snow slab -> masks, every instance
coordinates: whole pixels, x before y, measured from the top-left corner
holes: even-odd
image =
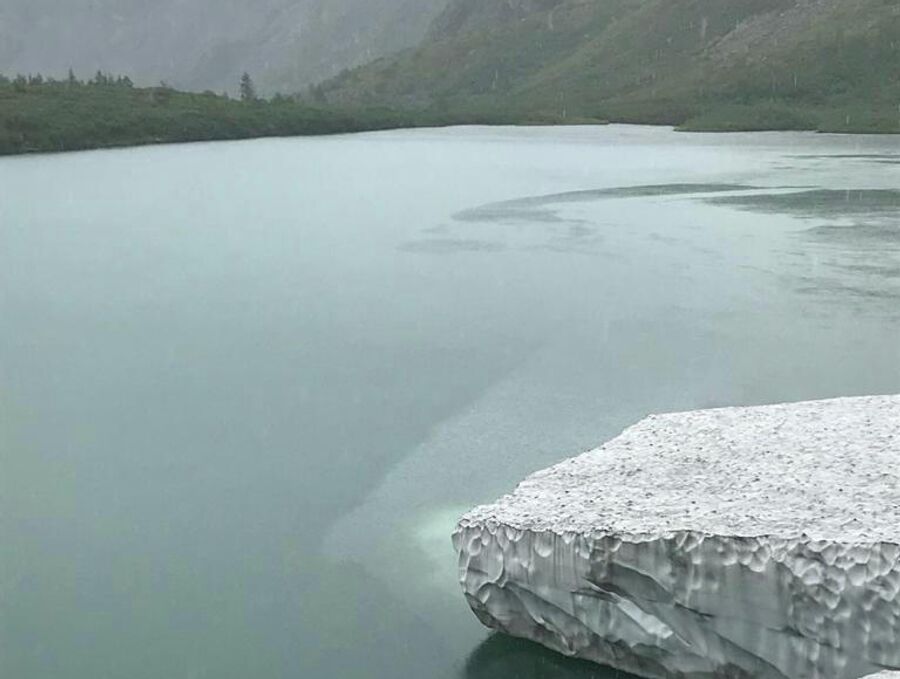
[[[859,677],[900,664],[900,396],[872,396],[766,406],[704,410],[648,417],[603,446],[528,477],[509,495],[464,514],[454,533],[461,585],[472,609],[484,625],[534,640],[568,655],[586,658],[646,677]]]

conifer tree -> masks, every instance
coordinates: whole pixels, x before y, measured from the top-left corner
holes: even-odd
[[[240,87],[240,96],[242,101],[247,102],[251,102],[256,101],[257,96],[254,84],[249,74],[246,72],[241,76]]]

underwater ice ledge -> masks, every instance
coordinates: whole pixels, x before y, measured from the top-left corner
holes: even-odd
[[[726,408],[648,417],[602,447],[530,476],[509,495],[463,515],[453,535],[463,592],[476,615],[486,626],[539,642],[566,655],[583,658],[647,677],[784,677],[802,679],[859,677],[900,665],[900,396],[875,396],[747,408]]]

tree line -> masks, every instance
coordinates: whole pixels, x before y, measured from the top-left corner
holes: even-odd
[[[22,92],[29,88],[63,85],[71,87],[115,87],[131,89],[135,87],[133,80],[127,75],[119,75],[99,70],[89,79],[80,79],[70,67],[65,79],[57,79],[52,76],[45,76],[41,73],[31,74],[20,74],[10,77],[0,73],[0,86],[9,86],[18,92]],[[239,80],[238,89],[239,99],[244,102],[258,102],[262,100],[257,91],[256,86],[249,73],[244,72]],[[296,97],[277,93],[272,96],[272,101],[280,102],[293,101]],[[147,89],[164,90],[174,90],[167,82],[162,81],[156,86]],[[227,91],[217,95],[209,89],[201,93],[206,96],[220,96],[226,99],[230,98]]]
[[[386,109],[319,107],[306,104],[293,97],[277,95],[265,100],[258,95],[251,77],[245,74],[239,81],[238,98],[209,91],[200,93],[180,91],[164,83],[151,87],[139,87],[128,77],[99,71],[90,79],[84,81],[71,72],[62,80],[39,74],[0,76],[0,155],[39,152],[78,150],[149,144],[325,134],[413,126],[420,123],[414,116]]]
[[[58,80],[51,76],[45,76],[39,73],[35,74],[18,74],[11,78],[0,73],[0,85],[10,85],[20,91],[28,87],[37,87],[45,85],[52,85],[63,84],[71,86],[109,86],[131,88],[135,86],[130,77],[103,72],[98,70],[93,78],[85,81],[77,78],[73,70],[69,69],[67,77],[62,80]]]

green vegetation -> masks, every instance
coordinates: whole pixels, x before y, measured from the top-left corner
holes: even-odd
[[[179,92],[168,87],[136,88],[127,77],[116,77],[98,73],[90,82],[81,82],[72,74],[64,81],[49,80],[39,76],[19,76],[12,80],[0,77],[0,155],[34,152],[63,151],[159,143],[251,138],[255,137],[324,134],[409,126],[417,123],[411,115],[378,108],[336,110],[299,104],[292,98],[277,96],[270,101],[257,100],[247,77],[244,102],[210,92],[199,94]]]
[[[258,100],[258,98],[254,84],[250,76],[247,72],[244,72],[241,78],[240,85],[240,97],[243,102],[253,102]]]
[[[472,123],[497,124],[625,122],[674,125],[684,130],[725,131],[782,129],[845,132],[900,132],[900,0],[535,0],[512,4],[504,0],[452,0],[421,46],[344,73],[298,97],[260,98],[249,74],[241,78],[239,99],[211,93],[182,93],[168,87],[136,88],[128,78],[99,73],[87,83],[71,75],[61,82],[37,77],[0,78],[0,154],[81,149],[155,143],[334,133],[402,127]]]
[[[738,104],[727,104],[716,107],[690,118],[678,127],[685,131],[755,131],[778,130],[814,130],[819,128],[819,118],[814,112],[796,107],[790,104],[777,101],[767,101],[759,103],[742,105]]]
[[[79,150],[165,143],[242,139],[262,137],[316,135],[412,127],[464,124],[547,124],[564,122],[557,117],[518,111],[490,112],[470,107],[459,107],[453,110],[398,110],[379,105],[330,105],[326,103],[303,103],[295,97],[277,95],[270,100],[259,99],[251,78],[245,74],[240,83],[240,100],[210,92],[192,93],[177,91],[163,84],[157,87],[136,88],[128,77],[115,77],[100,72],[89,82],[81,82],[71,72],[66,80],[59,81],[36,76],[17,76],[13,81],[0,75],[0,155]],[[580,122],[601,122],[581,118]]]
[[[465,110],[489,115],[502,110],[529,119],[565,120],[582,117],[624,122],[671,124],[692,130],[802,129],[851,132],[900,132],[900,0],[728,0],[543,0],[526,5],[536,9],[515,14],[499,11],[504,0],[455,0],[434,25],[431,37],[419,47],[343,74],[315,89],[320,101],[358,105],[392,102],[420,112]]]

